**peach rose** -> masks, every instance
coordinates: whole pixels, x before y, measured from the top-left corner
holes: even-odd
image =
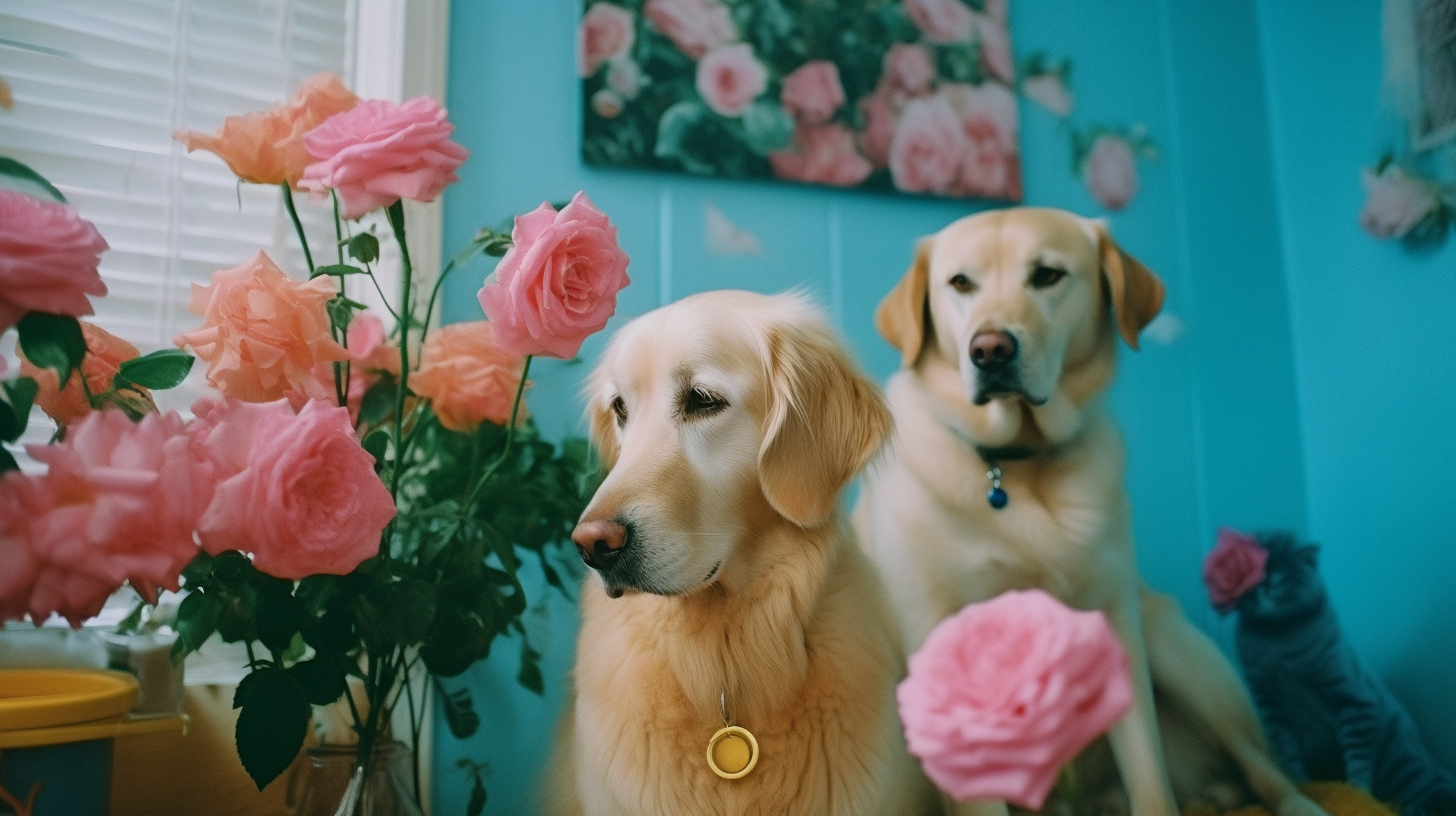
[[[1231,612],[1243,596],[1264,581],[1266,563],[1269,556],[1268,550],[1259,544],[1255,536],[1226,527],[1219,529],[1216,547],[1209,552],[1203,563],[1203,578],[1211,601],[1216,610],[1224,614]]]
[[[37,560],[31,553],[32,522],[43,515],[47,509],[36,480],[19,471],[0,472],[0,563],[5,566],[0,571],[0,621],[23,618],[28,611],[35,580],[39,568]]]
[[[960,116],[966,145],[958,181],[953,191],[954,195],[1019,199],[1021,194],[1016,136],[1018,125],[1018,109],[1016,97],[1006,86],[992,80],[979,85],[945,84],[937,91]]]
[[[874,169],[871,163],[856,150],[854,133],[842,125],[831,123],[819,125],[802,124],[795,130],[795,143],[794,148],[772,152],[769,157],[774,175],[781,178],[799,181],[849,187],[862,183]]]
[[[629,53],[635,38],[635,15],[629,10],[608,2],[597,2],[588,9],[578,28],[577,38],[578,72],[581,77],[591,77],[605,62]]]
[[[1010,44],[1009,33],[1004,22],[998,22],[987,15],[973,12],[975,38],[979,45],[982,65],[991,76],[1009,84],[1014,83],[1014,66]]]
[[[1359,217],[1359,223],[1366,232],[1379,239],[1400,238],[1411,232],[1441,206],[1438,188],[1420,178],[1407,175],[1399,166],[1391,165],[1378,175],[1367,169],[1362,171],[1362,179],[1367,197]]]
[[[936,70],[930,53],[923,45],[899,43],[892,46],[883,57],[880,86],[907,96],[917,96],[929,91],[936,74]]]
[[[1120,210],[1128,205],[1138,189],[1138,179],[1135,158],[1131,147],[1124,137],[1104,133],[1094,140],[1083,163],[1082,174],[1085,186],[1096,201],[1109,210]]]
[[[110,247],[94,226],[66,204],[38,199],[12,190],[0,189],[0,333],[18,323],[25,314],[32,311],[75,316],[88,315],[94,311],[86,296],[104,296],[108,290],[98,274],[99,256]]]
[[[971,9],[961,0],[904,0],[904,10],[920,30],[926,41],[936,44],[966,43],[971,41],[975,23]]]
[[[919,650],[909,658],[909,674],[896,691],[908,748],[938,787],[956,800],[1000,799],[1030,810],[1040,810],[1062,767],[1124,715],[1133,702],[1128,656],[1101,612],[1075,612],[1041,590],[1011,591],[985,602],[972,604],[935,627]]]
[[[828,121],[845,101],[845,96],[837,66],[833,62],[825,60],[808,61],[784,77],[782,81],[781,103],[784,109],[804,124],[817,125]]]
[[[616,228],[580,191],[559,213],[546,202],[530,213],[516,218],[512,233],[513,245],[497,264],[496,281],[480,289],[479,301],[494,327],[495,340],[509,353],[524,355],[544,355],[568,359],[575,356],[585,338],[603,328],[615,311],[617,293],[631,282],[627,274],[628,256],[618,246]]]
[[[140,353],[133,345],[90,323],[80,322],[87,349],[80,371],[92,396],[99,396],[110,388],[121,363],[138,357]],[[61,425],[70,425],[93,410],[79,379],[73,375],[64,389],[59,388],[59,377],[54,369],[38,368],[25,357],[23,349],[16,346],[21,360],[20,374],[34,379],[39,387],[34,403]],[[116,395],[141,412],[155,409],[147,389],[138,387],[120,392]]]
[[[149,414],[135,423],[118,409],[93,412],[68,428],[65,441],[58,445],[29,445],[26,451],[50,468],[38,484],[44,493],[45,511],[32,520],[31,551],[39,567],[29,606],[33,620],[42,620],[55,610],[76,625],[97,613],[108,595],[126,581],[149,602],[154,602],[159,588],[178,590],[180,572],[198,551],[192,532],[213,494],[213,473],[211,464],[193,459],[183,419],[175,412]]]
[[[961,167],[968,145],[960,117],[943,96],[909,100],[903,110],[891,142],[888,162],[895,188],[908,192],[922,192],[946,195],[953,194],[959,182]]]
[[[178,347],[188,348],[208,365],[207,380],[221,392],[249,402],[268,402],[279,398],[291,389],[313,398],[327,399],[332,390],[322,388],[313,372],[316,364],[348,360],[349,352],[332,339],[325,303],[336,294],[336,284],[325,275],[301,284],[287,278],[261,250],[252,260],[234,269],[214,271],[211,286],[193,285],[188,310],[205,318],[201,328],[173,338]]]
[[[214,496],[196,528],[204,549],[214,554],[233,549],[251,553],[255,568],[275,577],[296,581],[312,574],[345,575],[379,551],[381,531],[397,513],[389,492],[374,471],[374,460],[358,443],[346,409],[313,400],[296,416],[285,401],[253,405],[230,399],[203,404],[192,444],[215,467],[218,480]]]
[[[738,34],[727,7],[717,0],[648,0],[643,9],[643,14],[654,27],[671,41],[680,51],[696,60],[701,58],[711,50],[736,38]]]
[[[442,426],[454,431],[472,431],[482,420],[505,426],[509,422],[515,394],[524,368],[524,358],[503,349],[495,342],[493,325],[486,321],[470,321],[447,325],[430,333],[423,348],[420,369],[410,377],[409,385],[414,392],[429,400]],[[523,402],[517,416],[518,423],[526,420],[527,412]]]
[[[428,96],[418,96],[399,104],[383,100],[368,100],[346,112],[333,116],[305,135],[303,144],[314,161],[306,167],[299,186],[321,196],[330,187],[339,193],[344,218],[353,219],[404,198],[424,202],[432,201],[450,184],[459,180],[455,173],[470,153],[449,138],[454,129],[440,104]]]
[[[752,48],[748,44],[738,43],[717,48],[705,56],[698,64],[696,75],[696,89],[710,108],[723,116],[736,117],[742,114],[756,98],[764,92],[767,86],[767,70],[755,57]]]
[[[304,135],[331,116],[351,109],[359,103],[358,97],[348,90],[335,73],[321,73],[304,82],[298,89],[292,101],[264,111],[229,117],[215,134],[177,131],[173,139],[183,142],[189,152],[200,149],[217,154],[239,178],[248,182],[277,185],[286,182],[296,188],[311,159],[304,146]]]
[[[865,156],[869,158],[875,168],[884,167],[889,163],[890,150],[898,121],[896,107],[891,97],[892,91],[881,88],[860,100],[858,105],[865,124],[858,137],[860,146]]]

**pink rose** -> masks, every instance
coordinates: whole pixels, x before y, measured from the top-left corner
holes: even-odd
[[[795,143],[794,148],[772,152],[769,157],[774,175],[784,179],[849,187],[862,183],[874,169],[871,163],[857,151],[853,132],[842,125],[832,123],[819,125],[802,124],[795,130]]]
[[[882,62],[881,86],[908,96],[917,96],[929,91],[930,86],[937,72],[929,52],[923,45],[899,43],[893,46],[886,52]]]
[[[581,77],[590,77],[606,62],[626,54],[632,47],[635,37],[635,16],[631,11],[607,2],[597,2],[588,9],[579,26],[577,40],[578,72]]]
[[[875,168],[888,165],[891,148],[898,122],[896,110],[890,91],[879,89],[872,94],[861,99],[858,104],[865,123],[863,130],[859,133],[859,142],[864,154],[869,158]]]
[[[909,658],[909,674],[896,691],[909,752],[920,759],[925,771],[941,790],[958,800],[1000,799],[1031,810],[1040,809],[1061,768],[1131,708],[1132,690],[1126,653],[1101,612],[1075,612],[1041,590],[1011,591],[988,601],[972,604],[936,626],[919,650]]]
[[[478,300],[494,327],[495,339],[503,350],[520,355],[544,355],[568,359],[575,356],[585,338],[603,328],[615,311],[617,293],[631,281],[627,274],[628,256],[618,247],[615,226],[581,191],[558,213],[546,202],[530,213],[516,218],[512,233],[513,245],[497,265],[496,280],[481,289]]]
[[[1221,613],[1226,614],[1234,609],[1241,598],[1264,580],[1268,551],[1259,544],[1255,536],[1225,527],[1219,530],[1216,547],[1204,558],[1203,577],[1212,605]]]
[[[723,116],[734,117],[741,115],[767,87],[767,70],[754,56],[751,45],[740,43],[718,47],[707,55],[698,63],[696,75],[696,88],[709,107]]]
[[[1023,79],[1022,91],[1029,98],[1048,111],[1063,119],[1069,116],[1074,103],[1074,98],[1066,86],[1060,73],[1054,72],[1047,72]]]
[[[648,0],[643,9],[643,14],[657,30],[673,42],[680,51],[694,59],[700,59],[711,50],[736,38],[738,34],[726,6],[716,0]]]
[[[1019,164],[1016,141],[1018,125],[1018,108],[1015,96],[1006,86],[988,80],[980,85],[945,84],[938,90],[960,117],[966,145],[958,181],[953,191],[954,195],[1012,199],[1019,199],[1021,194]]]
[[[953,194],[959,181],[963,159],[967,149],[966,138],[960,117],[942,96],[909,100],[902,112],[890,146],[888,162],[896,189],[908,192],[922,192],[946,195]]]
[[[1367,198],[1359,217],[1360,226],[1377,239],[1399,238],[1412,231],[1441,206],[1437,187],[1421,179],[1409,176],[1398,166],[1390,164],[1379,176],[1367,169],[1362,170],[1362,181],[1366,190]]]
[[[454,431],[471,431],[483,421],[505,426],[510,420],[514,398],[524,367],[524,357],[503,350],[495,339],[492,324],[486,321],[470,321],[447,325],[430,333],[422,351],[420,368],[408,381],[412,390],[429,401],[442,426]],[[516,420],[522,423],[528,415],[523,402]]]
[[[825,60],[808,61],[782,79],[781,103],[785,110],[805,124],[815,125],[825,123],[846,100],[837,66],[832,62]]]
[[[212,466],[192,458],[184,422],[176,412],[149,414],[136,424],[118,409],[93,412],[69,427],[63,444],[26,446],[31,456],[50,465],[39,484],[46,510],[32,520],[31,550],[38,567],[29,607],[33,620],[42,621],[55,610],[76,626],[98,613],[108,595],[126,581],[149,602],[154,602],[158,588],[178,590],[180,571],[198,553],[192,532],[213,494]]]
[[[315,161],[306,168],[299,186],[321,195],[328,187],[338,191],[344,217],[354,219],[403,198],[424,202],[433,201],[448,185],[459,180],[455,173],[470,153],[449,138],[455,127],[446,119],[446,111],[433,99],[422,95],[398,104],[383,100],[366,100],[347,112],[332,116],[304,136],[304,146]]]
[[[982,65],[993,77],[1009,84],[1014,83],[1014,65],[1011,51],[1009,33],[1004,22],[999,22],[984,14],[973,13],[974,27],[977,42],[979,43]]]
[[[23,618],[28,611],[35,580],[39,567],[30,545],[33,520],[42,516],[47,508],[36,480],[18,471],[0,473],[0,564],[5,565],[0,571],[0,621]]]
[[[904,0],[904,10],[922,33],[926,41],[936,44],[966,43],[971,41],[975,24],[972,10],[962,0]]]
[[[188,309],[204,318],[201,328],[173,338],[178,347],[189,348],[208,365],[206,379],[221,392],[249,402],[269,402],[293,389],[311,398],[327,399],[333,390],[321,387],[313,372],[317,363],[341,362],[350,358],[348,351],[332,339],[325,303],[336,294],[336,285],[325,275],[300,284],[289,279],[261,250],[252,260],[234,269],[214,271],[211,286],[193,284]]]
[[[285,401],[252,405],[231,399],[202,406],[192,443],[217,468],[217,490],[196,528],[205,550],[214,554],[234,549],[252,553],[255,568],[280,579],[297,580],[312,574],[345,575],[379,551],[381,532],[397,512],[388,491],[374,471],[374,460],[356,440],[347,409],[313,400],[296,417]]]
[[[0,332],[9,329],[30,311],[77,316],[92,314],[93,309],[86,296],[104,296],[108,290],[98,274],[99,257],[110,247],[92,223],[84,219],[70,206],[57,202],[46,201],[7,189],[0,189]]]
[[[1122,210],[1131,200],[1139,187],[1134,154],[1127,140],[1117,135],[1104,134],[1094,140],[1083,164],[1082,173],[1085,186],[1096,201],[1109,210]]]

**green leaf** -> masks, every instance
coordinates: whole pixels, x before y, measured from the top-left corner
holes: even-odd
[[[742,117],[747,145],[756,155],[767,156],[772,152],[786,147],[792,143],[795,128],[794,121],[779,103],[760,101],[750,106],[744,113]]]
[[[366,270],[360,267],[346,264],[332,264],[334,265],[317,266],[310,277],[315,278],[323,275],[342,276],[357,274],[366,274]]]
[[[210,593],[192,591],[183,600],[178,608],[176,621],[174,626],[179,633],[173,649],[173,658],[183,657],[199,649],[217,628],[219,609],[217,599]]]
[[[479,775],[476,775],[474,779],[471,793],[467,805],[466,816],[480,816],[484,809],[487,799],[486,791]]]
[[[544,695],[544,682],[539,663],[541,655],[536,652],[523,640],[521,658],[521,665],[517,680],[521,686],[539,695]]]
[[[37,185],[58,202],[67,203],[63,194],[42,176],[26,165],[12,158],[0,156],[0,175],[16,178]]]
[[[379,241],[373,234],[365,232],[351,237],[345,241],[348,254],[353,259],[362,263],[371,263],[377,260],[379,256]]]
[[[257,637],[270,652],[281,653],[286,650],[299,630],[304,611],[298,600],[293,597],[291,582],[273,579],[265,581],[259,588],[256,612],[256,623]]]
[[[369,433],[361,444],[364,450],[375,459],[374,469],[377,474],[385,464],[385,455],[389,446],[390,432],[382,428]]]
[[[327,705],[337,700],[346,692],[346,677],[342,666],[335,661],[316,658],[311,660],[300,662],[287,669],[286,673],[295,681],[302,690],[308,702],[314,705]]]
[[[375,425],[391,415],[395,409],[397,394],[397,382],[391,375],[381,375],[379,379],[368,387],[361,400],[358,420],[361,426]],[[376,460],[382,458],[376,455]]]
[[[463,687],[448,692],[438,678],[434,678],[436,688],[440,695],[443,712],[448,726],[453,736],[458,739],[466,739],[478,731],[481,719],[473,706],[473,701],[469,687]]]
[[[388,644],[407,647],[420,643],[425,637],[436,614],[436,588],[433,583],[415,578],[407,578],[383,586],[370,592],[366,597],[360,599],[360,623],[368,639],[378,639]]]
[[[493,257],[501,257],[514,245],[511,236],[506,233],[494,233],[489,239],[482,244],[482,248],[485,253]]]
[[[235,731],[237,751],[242,764],[260,791],[287,769],[302,747],[310,716],[310,708],[302,690],[292,677],[277,667],[269,667],[249,674],[249,688],[243,700]]]
[[[7,449],[0,447],[0,473],[20,470],[18,463]]]
[[[286,663],[292,663],[299,660],[306,652],[307,645],[300,632],[295,632],[293,635],[288,647],[282,652],[282,660]]]
[[[3,387],[8,401],[0,403],[0,441],[16,441],[26,428],[34,399],[38,391],[38,385],[34,379],[27,377],[20,377],[12,381],[4,382]]]
[[[140,625],[143,610],[150,606],[144,601],[139,599],[125,618],[122,619],[116,626],[116,630],[118,634],[131,634],[135,632]]]
[[[57,371],[62,389],[67,384],[72,371],[79,368],[87,352],[85,340],[78,321],[74,317],[37,312],[29,312],[16,324],[19,332],[19,344],[26,358],[37,367],[50,368]]]
[[[180,349],[164,349],[121,363],[118,369],[118,375],[137,385],[154,390],[161,390],[173,388],[179,385],[185,380],[195,361],[195,357]]]

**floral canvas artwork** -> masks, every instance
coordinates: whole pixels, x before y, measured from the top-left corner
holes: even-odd
[[[577,33],[578,72],[583,82],[583,156],[587,164],[685,171],[701,175],[762,178],[919,194],[1019,201],[1022,195],[1015,72],[1003,0],[588,0]]]

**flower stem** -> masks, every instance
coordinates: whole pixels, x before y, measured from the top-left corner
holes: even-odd
[[[404,469],[403,452],[403,430],[404,412],[410,369],[410,350],[409,336],[412,313],[410,299],[412,284],[412,266],[408,249],[402,200],[397,200],[386,208],[387,216],[401,253],[401,296],[398,314],[400,371],[394,416],[393,435],[395,458],[392,468],[390,490],[392,498],[397,505],[402,474]],[[388,559],[390,549],[388,543],[398,517],[386,528],[386,538],[381,547],[381,556]]]
[[[491,465],[474,484],[461,507],[460,512],[462,520],[469,515],[470,510],[479,493],[509,457],[515,432],[519,411],[533,356],[527,355],[524,360],[523,369],[518,383],[506,432],[506,439],[501,453]]]
[[[291,187],[286,181],[281,184],[283,191],[283,197],[286,209],[297,232],[311,278],[315,268],[308,242],[294,203]]]

